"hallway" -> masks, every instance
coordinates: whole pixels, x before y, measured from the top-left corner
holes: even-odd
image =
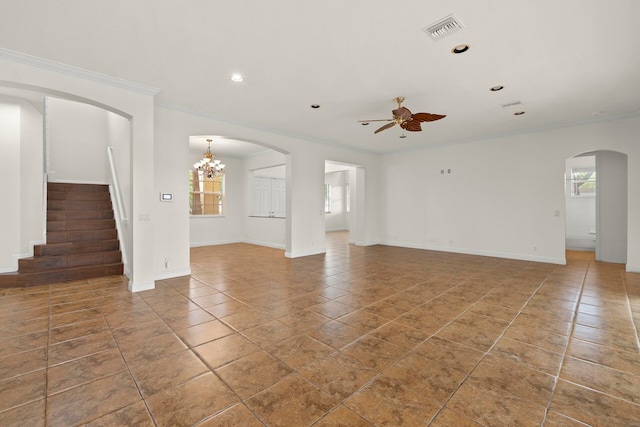
[[[479,426],[583,426],[640,425],[640,351],[637,332],[640,325],[640,274],[625,273],[623,265],[598,263],[579,254],[569,257],[567,266],[384,246],[349,246],[346,232],[328,233],[326,254],[294,259],[285,258],[281,250],[244,244],[191,248],[191,276],[156,282],[156,289],[133,294],[127,291],[126,278],[116,276],[57,285],[0,290],[0,426],[138,425],[269,426]]]

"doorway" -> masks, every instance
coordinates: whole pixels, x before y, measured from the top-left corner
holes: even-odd
[[[342,232],[342,236],[348,236],[349,243],[360,244],[364,241],[363,217],[364,213],[364,167],[331,161],[325,161],[325,175],[324,188],[325,208],[325,232]]]
[[[596,261],[619,263],[626,263],[627,259],[627,156],[621,153],[603,150],[581,154],[566,160],[566,180],[565,187],[566,209],[566,228],[565,243],[566,249],[573,250],[594,252]]]

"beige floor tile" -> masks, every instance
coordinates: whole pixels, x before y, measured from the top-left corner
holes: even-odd
[[[0,381],[2,381],[39,370],[47,368],[47,349],[43,347],[38,349],[10,355],[0,359]]]
[[[337,352],[323,359],[315,362],[301,369],[299,374],[338,400],[342,400],[346,398],[375,377],[378,373],[374,369],[362,364],[357,360]]]
[[[48,426],[64,426],[80,424],[95,419],[131,404],[142,399],[133,380],[128,372],[121,373],[94,381],[48,397],[46,414]]]
[[[257,346],[239,334],[235,333],[219,339],[193,348],[193,349],[200,357],[211,369],[215,369],[226,364],[260,350]]]
[[[471,374],[471,377],[489,385],[494,388],[506,391],[544,407],[549,401],[555,382],[555,377],[530,368],[522,364],[489,355],[484,358],[474,370]]]
[[[263,351],[259,351],[246,356],[215,370],[215,372],[240,398],[245,399],[272,385],[283,378],[290,374],[293,370],[271,355]]]
[[[323,416],[335,406],[336,402],[327,394],[310,384],[298,375],[294,374],[279,382],[249,399],[245,403],[253,413],[257,415],[265,424],[272,426],[308,426]]]
[[[248,427],[262,427],[264,424],[257,419],[247,408],[245,405],[240,403],[235,405],[228,409],[203,422],[199,427],[233,427],[237,426]]]
[[[131,366],[131,370],[143,396],[147,397],[162,391],[163,390],[178,385],[209,371],[206,365],[190,350],[184,350],[145,364],[135,365]]]
[[[214,320],[212,321],[203,323],[179,330],[176,331],[177,335],[190,347],[194,347],[219,338],[232,334],[233,330],[218,320]]]
[[[559,380],[552,399],[551,410],[589,425],[598,426],[631,426],[636,425],[640,417],[640,406],[621,399],[616,398],[563,380]]]
[[[503,337],[496,344],[489,353],[490,355],[523,364],[531,368],[554,376],[558,373],[562,359],[562,354],[557,353],[532,345],[526,343]]]
[[[13,408],[0,413],[0,424],[4,427],[18,427],[31,426],[36,427],[45,426],[45,398]]]
[[[474,379],[468,379],[456,392],[446,406],[450,409],[484,426],[506,426],[510,425],[527,426],[540,426],[545,416],[545,406],[541,406],[499,389],[493,387]]]
[[[566,357],[560,372],[560,378],[580,385],[587,386],[600,392],[614,396],[636,404],[640,404],[640,376],[630,374],[594,363],[570,357]]]
[[[100,427],[123,426],[150,427],[154,427],[155,425],[147,408],[142,400],[98,418],[86,424],[86,427]]]
[[[123,359],[121,353],[114,348],[96,353],[54,366],[49,368],[47,372],[47,395],[58,393],[83,384],[91,382],[121,372],[126,371],[127,367]]]
[[[439,409],[439,405],[421,394],[415,392],[390,378],[381,377],[351,398],[345,402],[345,406],[375,425],[399,426],[404,425],[426,425]]]
[[[299,335],[269,346],[266,349],[268,352],[282,361],[294,370],[298,370],[311,363],[316,360],[323,358],[334,352],[333,348],[307,335]]]
[[[352,427],[367,427],[371,425],[361,417],[350,410],[343,406],[340,406],[336,408],[313,425],[315,427],[343,427],[347,426]]]
[[[216,414],[222,410],[238,402],[238,399],[228,387],[212,373],[208,373],[174,387],[168,388],[146,399],[148,405],[153,417],[158,425],[169,426],[192,426]]]

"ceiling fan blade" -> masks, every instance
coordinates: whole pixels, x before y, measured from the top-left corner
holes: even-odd
[[[442,115],[427,113],[421,112],[423,113],[417,113],[412,115],[413,121],[423,122],[434,121],[439,120],[445,117],[446,117],[446,115]]]
[[[376,134],[382,131],[392,127],[396,125],[396,123],[395,121],[391,123],[389,123],[381,127],[374,132],[374,134]]]
[[[392,112],[395,117],[399,117],[403,120],[407,120],[411,118],[412,116],[410,110],[405,107],[401,107],[399,108],[392,111]]]
[[[360,120],[357,122],[363,122],[367,123],[369,122],[386,121],[392,121],[395,119],[375,119],[373,120]]]
[[[420,122],[416,120],[409,120],[402,123],[401,126],[405,130],[413,132],[422,131]]]

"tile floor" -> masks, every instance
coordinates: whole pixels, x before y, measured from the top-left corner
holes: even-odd
[[[25,289],[0,290],[0,426],[134,425],[139,426],[464,426],[640,426],[640,275],[625,273],[621,265],[597,263],[582,254],[574,254],[565,266],[380,246],[362,248],[348,245],[346,233],[329,233],[327,254],[289,260],[278,250],[242,244],[192,249],[192,276],[160,281],[153,290],[130,294],[121,276]]]

